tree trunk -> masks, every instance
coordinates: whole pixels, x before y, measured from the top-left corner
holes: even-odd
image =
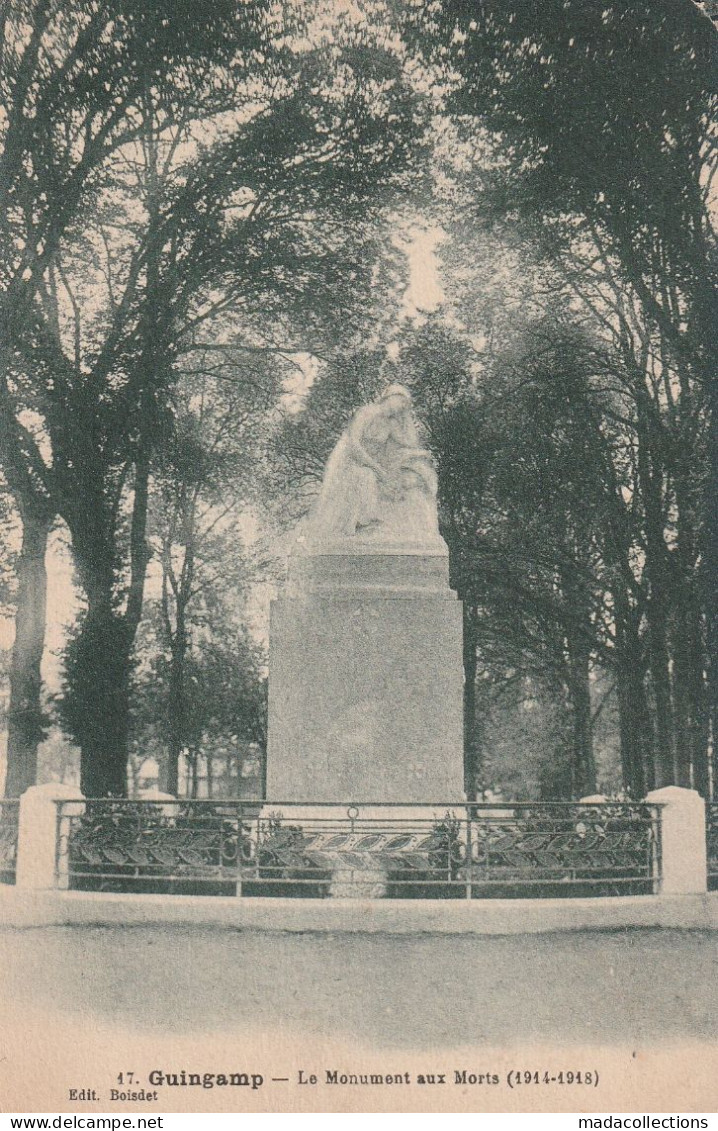
[[[615,672],[618,706],[621,759],[624,787],[633,798],[640,799],[655,785],[653,734],[646,697],[644,655],[638,628],[638,615],[628,609],[623,598],[616,593],[616,651]]]
[[[701,617],[691,581],[686,579],[684,592],[676,610],[673,640],[673,674],[675,691],[677,784],[686,788],[695,787],[704,798],[708,798],[709,786],[709,727],[706,673],[707,664],[704,649]]]
[[[644,426],[639,431],[638,463],[640,484],[645,511],[645,572],[648,583],[648,598],[646,606],[649,670],[655,705],[655,778],[658,787],[674,784],[677,775],[668,629],[673,586],[667,546],[665,542],[663,484],[662,468],[655,456],[653,463],[649,451],[649,429]],[[654,446],[659,441],[652,436]]]
[[[72,730],[81,748],[81,790],[86,797],[127,796],[127,782],[129,691],[132,643],[129,639],[123,619],[115,615],[109,602],[91,606],[68,655],[72,692],[71,715]]]
[[[713,374],[707,381],[710,413],[709,448],[711,455],[711,464],[706,486],[705,525],[703,540],[702,599],[706,620],[706,650],[708,659],[707,710],[712,752],[711,794],[713,799],[718,798],[718,544],[718,381]],[[714,331],[715,323],[711,322]]]
[[[129,559],[130,575],[125,610],[118,610],[117,581],[121,574],[117,565],[116,532],[107,518],[102,499],[93,499],[93,504],[73,511],[71,527],[73,552],[80,580],[87,596],[88,608],[75,637],[71,640],[66,653],[66,691],[62,708],[63,716],[81,749],[81,788],[86,797],[126,796],[128,752],[130,691],[135,638],[141,614],[148,553],[145,540],[148,482],[148,461],[143,457],[136,465],[130,533]]]
[[[199,761],[200,755],[198,750],[195,746],[192,750],[191,761],[191,774],[190,797],[197,800],[198,793],[199,771]]]
[[[649,670],[655,705],[655,752],[656,756],[655,775],[658,788],[676,783],[677,769],[675,761],[675,751],[667,622],[667,612],[660,586],[653,584],[647,612],[649,653]]]
[[[478,782],[481,765],[481,748],[477,712],[476,680],[477,670],[477,609],[465,601],[464,607],[463,659],[464,673],[464,790],[468,800],[475,800],[477,796]]]
[[[206,776],[206,786],[207,792],[206,796],[209,798],[213,797],[214,789],[214,757],[211,744],[207,753],[205,756]]]
[[[162,789],[173,796],[177,798],[179,787],[179,762],[182,751],[182,746],[176,743],[174,736],[171,734],[168,746],[168,750],[166,767]]]
[[[5,797],[18,797],[30,786],[36,784],[38,746],[44,736],[43,712],[41,702],[41,663],[45,640],[47,576],[45,559],[48,535],[53,521],[46,512],[39,512],[31,508],[24,508],[22,546],[17,565],[18,588],[15,624],[15,639],[12,651],[10,674],[10,696],[8,716],[7,772],[5,786]]]
[[[635,665],[627,658],[616,666],[616,684],[618,704],[620,746],[624,787],[632,798],[640,799],[655,786],[652,734],[641,665]]]
[[[74,515],[71,528],[73,553],[80,582],[87,597],[87,610],[66,649],[65,692],[61,706],[63,721],[81,749],[81,790],[86,797],[127,796],[127,784],[129,681],[129,652],[131,645],[122,614],[116,608],[115,581],[115,555],[112,537],[104,527],[101,501],[93,500],[94,505],[85,506]]]
[[[568,688],[573,720],[573,739],[574,789],[578,797],[594,794],[596,790],[596,772],[593,743],[590,683],[590,649],[587,641],[577,634],[574,638],[569,640],[569,671]]]
[[[177,796],[178,784],[179,760],[185,744],[185,667],[187,644],[187,638],[183,617],[178,612],[178,624],[171,643],[171,651],[168,705],[169,709],[168,728],[168,751],[166,787],[168,793]]]
[[[563,656],[565,689],[570,707],[572,736],[572,794],[579,797],[596,793],[596,770],[593,746],[593,732],[590,678],[590,664],[595,635],[590,612],[591,596],[583,581],[580,565],[584,548],[580,540],[580,532],[574,532],[570,552],[576,566],[565,566],[560,569],[560,580],[567,611],[564,626]],[[571,518],[566,515],[567,528]]]
[[[62,705],[63,719],[81,749],[81,789],[86,797],[126,796],[129,728],[129,703],[134,631],[129,628],[125,616],[116,610],[111,554],[103,555],[99,541],[93,541],[94,558],[88,555],[88,547],[83,539],[73,536],[73,547],[81,581],[87,595],[88,607],[75,636],[71,639],[66,652],[66,690]]]

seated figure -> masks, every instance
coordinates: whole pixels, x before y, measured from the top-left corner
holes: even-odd
[[[329,457],[319,495],[304,525],[302,541],[309,544],[356,539],[381,543],[434,544],[439,538],[436,504],[437,479],[430,452],[420,447],[416,427],[412,418],[410,393],[403,386],[395,384],[388,387],[378,400],[357,410]]]

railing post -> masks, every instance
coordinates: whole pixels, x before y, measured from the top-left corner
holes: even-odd
[[[20,799],[16,875],[16,888],[43,890],[53,889],[58,886],[57,865],[57,840],[58,836],[57,801],[85,801],[82,792],[74,787],[54,782],[28,788]]]
[[[660,805],[661,851],[661,877],[659,885],[659,894],[693,894],[707,892],[707,869],[705,803],[696,791],[674,786],[669,786],[650,792],[645,799],[647,803]]]
[[[243,876],[243,860],[242,856],[243,846],[243,806],[240,804],[237,811],[237,840],[236,863],[235,888],[235,896],[242,898]]]

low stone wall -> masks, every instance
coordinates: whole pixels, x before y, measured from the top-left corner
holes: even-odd
[[[317,900],[167,896],[96,893],[31,891],[7,887],[0,889],[0,920],[7,929],[78,926],[199,928],[300,933],[351,933],[505,935],[571,931],[664,928],[718,930],[718,894],[599,898],[461,901],[345,899]]]

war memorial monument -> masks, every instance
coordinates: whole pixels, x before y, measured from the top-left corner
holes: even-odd
[[[462,607],[449,585],[448,549],[438,530],[436,499],[437,481],[430,453],[420,446],[409,393],[402,385],[390,385],[376,401],[358,409],[330,455],[317,501],[295,535],[284,593],[271,609],[267,791],[268,802],[394,802],[459,801],[463,794],[462,745]]]

